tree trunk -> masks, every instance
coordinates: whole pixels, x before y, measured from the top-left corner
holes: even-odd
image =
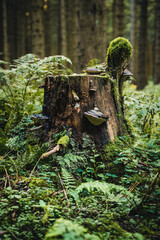
[[[78,53],[78,71],[81,71],[88,62],[92,59],[97,58],[101,61],[104,61],[106,54],[106,8],[105,1],[101,0],[97,1],[96,0],[84,1],[78,0],[77,3],[77,14],[78,36],[78,43],[77,41],[78,47],[77,45]]]
[[[26,53],[28,53],[32,52],[32,36],[31,21],[32,21],[31,18],[31,9],[29,5],[26,10],[25,17],[26,15],[26,22],[25,20],[26,24]]]
[[[9,57],[8,44],[8,33],[7,29],[8,31],[7,24],[7,11],[6,0],[3,0],[3,6],[2,4],[3,10],[3,57],[4,61],[8,62],[9,61]]]
[[[45,29],[47,29],[46,32],[48,29],[48,33],[45,33],[45,37],[46,41],[45,43],[46,45],[49,44],[49,46],[46,46],[46,54],[47,56],[56,55],[59,53],[60,53],[59,46],[59,38],[58,33],[60,28],[59,13],[59,0],[49,0],[48,3],[48,7],[47,11],[48,17],[47,15],[48,22],[45,22]],[[48,38],[50,39],[47,39]]]
[[[139,52],[138,61],[139,59],[138,66],[138,74],[137,83],[137,87],[140,91],[142,89],[146,86],[148,82],[147,75],[147,68],[146,70],[147,62],[147,55],[146,57],[147,51],[147,14],[148,0],[144,1],[141,1],[140,4],[140,20],[139,37]]]
[[[60,46],[60,50],[59,54],[66,56],[67,50],[67,46],[66,31],[66,17],[65,0],[60,0],[60,44],[59,42]]]
[[[73,128],[81,132],[86,132],[91,135],[94,139],[96,143],[101,144],[106,144],[109,140],[114,141],[115,137],[125,132],[125,126],[122,112],[119,112],[119,109],[117,101],[118,98],[114,95],[116,91],[114,91],[115,87],[112,84],[110,78],[96,75],[70,75],[72,76],[67,76],[47,77],[45,81],[45,85],[43,114],[49,117],[49,121],[50,129],[62,129],[63,126],[68,126]],[[98,115],[95,116],[95,110]]]
[[[124,35],[124,0],[114,0],[113,5],[113,32],[114,38],[116,38]]]
[[[71,60],[73,64],[72,70],[76,72],[77,71],[78,61],[78,21],[77,12],[78,4],[78,0],[73,1],[71,0],[66,0],[66,17],[67,17],[66,21],[66,25],[67,49],[67,55]]]
[[[3,8],[2,5],[3,7],[3,3],[1,0],[0,3],[0,29],[2,32],[3,26]],[[3,52],[3,34],[0,34],[0,53]],[[0,54],[0,59],[2,57]]]
[[[45,54],[46,56],[50,56],[51,48],[51,40],[50,25],[50,9],[49,11],[50,5],[50,1],[46,1],[48,2],[44,2],[44,27],[45,43]]]
[[[44,18],[43,11],[43,1],[41,0],[32,0],[32,52],[42,58],[45,56],[45,40],[44,33],[43,16]]]
[[[159,84],[160,82],[160,0],[157,0],[156,3],[156,28],[155,45],[155,59],[154,68],[155,66],[154,71],[154,82],[155,84]]]
[[[136,6],[136,2],[135,0],[131,0],[131,26],[130,41],[133,47],[133,53],[132,60],[130,64],[130,70],[133,74],[135,79],[137,78],[137,15]]]
[[[107,47],[108,47],[110,42],[112,41],[114,37],[113,36],[113,6],[112,2],[108,1],[106,1],[106,14],[107,20],[106,18],[107,26],[106,30],[107,40],[106,38],[107,42]]]
[[[17,57],[19,57],[25,55],[26,51],[26,40],[25,42],[26,34],[26,20],[25,15],[26,1],[22,0],[17,0],[16,9],[17,7],[16,16],[16,47]]]

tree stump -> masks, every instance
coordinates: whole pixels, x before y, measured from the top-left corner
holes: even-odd
[[[45,79],[44,92],[44,99],[43,114],[49,118],[50,128],[55,129],[59,128],[63,125],[68,126],[77,130],[81,132],[85,132],[92,136],[97,144],[106,144],[109,140],[114,141],[115,137],[116,137],[124,132],[123,126],[124,126],[123,118],[123,114],[120,113],[120,107],[118,107],[117,99],[115,95],[115,87],[109,76],[109,75],[104,76],[94,75],[75,74],[68,76],[50,76]],[[96,111],[97,118],[94,118]]]

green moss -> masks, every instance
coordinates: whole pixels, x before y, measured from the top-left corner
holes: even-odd
[[[124,38],[120,37],[118,37],[111,42],[109,47],[107,51],[107,55],[106,60],[108,67],[112,69],[112,70],[124,67],[126,64],[130,59],[132,55],[132,46],[128,40]]]
[[[63,145],[65,148],[69,142],[69,138],[68,135],[66,135],[62,137],[58,140],[57,145]]]

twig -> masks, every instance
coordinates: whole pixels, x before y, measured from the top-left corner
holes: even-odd
[[[30,176],[29,177],[30,179],[33,174],[40,160],[47,157],[60,150],[60,145],[57,145],[55,148],[50,151],[43,154],[42,154],[36,163],[32,171],[31,172]]]
[[[134,213],[138,211],[142,206],[142,205],[146,199],[150,196],[153,190],[159,176],[160,172],[160,171],[158,172],[157,172],[151,183],[148,188],[145,195],[142,199],[142,200],[138,206],[137,205],[136,209],[132,209],[131,212],[135,212]]]
[[[56,145],[56,147],[55,147],[51,150],[50,151],[45,153],[41,155],[40,159],[46,158],[47,157],[60,150],[60,145]]]
[[[8,173],[6,168],[4,166],[4,169],[6,173],[6,178],[8,179],[9,187],[11,187],[11,185]],[[6,189],[7,182],[5,182],[5,187]]]
[[[59,173],[58,174],[60,180],[61,186],[62,184],[64,194],[67,201],[69,210],[71,209],[69,208],[70,206],[70,202],[67,195],[67,192],[64,188],[64,184]]]
[[[31,129],[28,131],[36,131],[42,128],[44,126],[41,125],[39,126]]]
[[[31,172],[30,176],[29,177],[30,179],[33,174],[38,164],[41,159],[42,158],[39,158]]]
[[[159,170],[153,179],[149,187],[148,188],[146,193],[143,199],[142,200],[141,205],[143,201],[144,203],[144,200],[150,196],[153,190],[159,176],[160,172]]]
[[[133,184],[135,185],[132,185],[128,191],[131,192],[141,183],[137,181]],[[142,176],[142,177],[145,176],[145,172]]]
[[[10,150],[9,152],[2,156],[3,159],[7,157],[13,150]]]

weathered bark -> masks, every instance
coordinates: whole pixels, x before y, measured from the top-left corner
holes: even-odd
[[[137,84],[137,88],[140,90],[144,88],[147,84],[148,83],[147,74],[147,55],[146,57],[147,51],[147,14],[148,0],[144,1],[141,1],[140,4],[140,19],[139,36],[139,41],[138,39],[139,47],[139,52],[138,61],[139,59],[138,66],[138,73]]]
[[[55,129],[60,128],[64,125],[74,128],[81,132],[86,132],[91,135],[94,139],[96,143],[104,144],[109,140],[114,141],[114,138],[121,134],[125,132],[123,115],[120,111],[116,96],[114,94],[114,88],[111,83],[110,78],[96,75],[73,75],[69,76],[64,76],[50,77],[46,78],[45,83],[44,101],[43,114],[49,117],[50,128]],[[85,115],[91,110],[95,108],[93,107],[98,107],[100,111],[106,117],[103,123],[99,125],[95,125],[91,123]]]
[[[160,83],[160,0],[157,0],[156,3],[156,28],[155,45],[155,55],[154,72],[154,83],[156,84]]]
[[[124,0],[114,0],[113,5],[113,32],[114,38],[121,36],[125,35],[124,34]]]
[[[42,58],[45,56],[45,42],[44,31],[44,27],[43,22],[44,24],[43,5],[43,1],[39,0],[32,0],[32,52]]]

